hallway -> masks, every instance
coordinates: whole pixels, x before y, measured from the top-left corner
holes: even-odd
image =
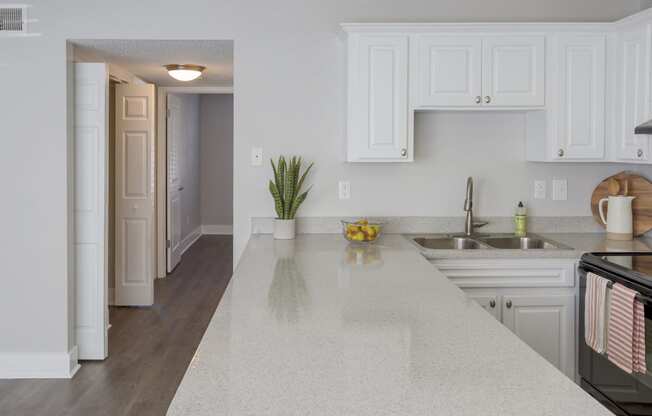
[[[72,380],[0,380],[0,415],[25,416],[88,416],[119,416],[124,415],[153,416],[164,415],[209,322],[227,286],[232,273],[232,236],[204,235],[184,255],[180,264],[167,278],[155,280],[155,304],[148,308],[110,307],[109,358],[102,362],[83,362],[82,367]]]

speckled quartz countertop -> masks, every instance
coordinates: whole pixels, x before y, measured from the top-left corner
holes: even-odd
[[[432,260],[454,258],[575,258],[579,259],[585,252],[622,252],[626,251],[639,252],[645,252],[652,251],[652,240],[648,238],[638,238],[631,241],[616,241],[606,240],[606,233],[535,233],[537,235],[561,244],[567,247],[566,249],[525,250],[497,249],[453,250],[437,250],[425,249],[413,243],[412,239],[416,237],[423,237],[440,236],[444,234],[407,234],[403,236],[427,258]]]
[[[412,415],[576,415],[607,416],[612,414],[484,311],[431,265],[408,240],[399,235],[385,235],[379,243],[366,249],[349,246],[339,235],[301,235],[294,241],[274,241],[270,235],[253,235],[244,254],[175,396],[168,414],[172,416],[267,415],[349,415],[353,416]]]

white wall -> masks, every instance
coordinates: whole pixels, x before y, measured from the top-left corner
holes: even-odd
[[[186,239],[201,226],[200,195],[200,97],[196,94],[171,94],[177,96],[180,104],[180,129],[181,135],[179,139],[178,156],[178,164],[180,184],[183,188],[180,194],[181,198],[181,240]]]
[[[442,141],[489,140],[480,128],[472,135],[442,137],[436,130],[452,128],[435,125],[439,115],[431,115],[434,132],[424,133],[421,125],[416,144],[433,156],[419,156],[413,165],[373,166],[346,165],[341,162],[344,139],[345,70],[344,44],[339,36],[338,23],[349,21],[381,21],[612,20],[637,11],[641,0],[439,0],[409,0],[398,3],[394,0],[293,0],[265,1],[189,0],[180,7],[178,0],[89,2],[84,0],[33,0],[30,14],[40,21],[32,26],[42,37],[0,39],[0,90],[6,99],[0,100],[3,150],[0,154],[0,176],[8,179],[0,210],[0,250],[3,267],[0,295],[0,358],[10,352],[66,352],[74,343],[67,326],[72,311],[71,260],[67,241],[70,235],[70,154],[68,85],[67,38],[233,39],[235,43],[234,251],[237,259],[247,243],[250,216],[273,216],[272,204],[266,189],[269,167],[250,167],[250,147],[263,146],[266,158],[282,153],[296,153],[318,163],[312,178],[316,186],[300,215],[334,215],[358,213],[372,201],[383,202],[386,215],[426,213],[437,216],[458,211],[460,183],[470,171],[488,174],[482,193],[498,193],[495,203],[481,194],[478,215],[511,214],[504,189],[514,189],[516,194],[524,193],[525,164],[513,161],[519,170],[497,174],[495,160],[488,157],[476,166],[450,173],[439,168],[442,154],[456,155],[458,151],[435,146]],[[593,183],[614,167],[533,167],[549,177],[562,170],[583,178],[579,184]],[[335,183],[339,177],[352,180],[353,199],[343,202],[337,201]],[[498,139],[519,143],[523,134],[516,121],[511,121],[512,128],[503,131]],[[563,215],[587,214],[589,209],[578,200]],[[434,187],[433,180],[443,175],[452,178],[441,188]],[[546,204],[535,206],[537,212],[550,212]],[[569,189],[575,189],[578,183],[571,179]]]
[[[203,94],[200,99],[200,126],[201,148],[200,156],[201,172],[201,217],[202,225],[217,230],[225,230],[231,227],[233,223],[233,94]]]

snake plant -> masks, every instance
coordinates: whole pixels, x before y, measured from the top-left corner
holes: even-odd
[[[276,165],[272,159],[271,162],[274,176],[273,180],[269,180],[269,189],[274,199],[276,214],[277,212],[277,219],[283,219],[285,220],[294,219],[299,206],[303,203],[307,196],[310,188],[301,194],[301,190],[305,179],[314,164],[312,162],[301,175],[302,160],[301,157],[292,156],[287,162],[284,156],[280,156]]]

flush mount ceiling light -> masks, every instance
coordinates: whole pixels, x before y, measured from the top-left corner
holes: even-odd
[[[180,81],[191,81],[201,76],[202,72],[205,68],[204,66],[189,64],[170,64],[164,66],[167,70],[169,75],[173,78]]]

